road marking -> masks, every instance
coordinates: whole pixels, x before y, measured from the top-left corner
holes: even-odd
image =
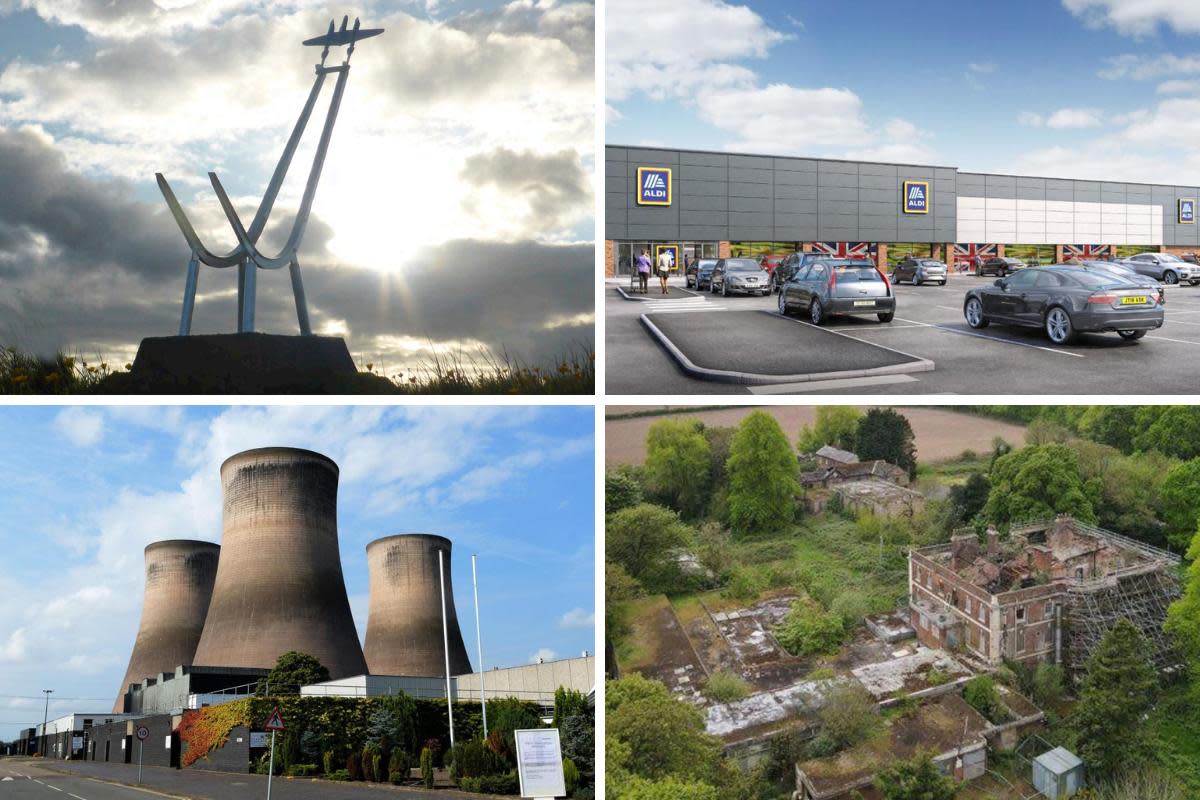
[[[68,793],[70,797],[76,798],[76,800],[86,800],[86,798],[83,798],[78,795],[72,793]]]
[[[1149,335],[1143,338],[1149,339],[1160,340],[1193,345],[1200,345],[1200,342],[1184,340],[1180,340],[1166,337]]]
[[[959,307],[954,307],[942,305],[937,305],[934,307],[955,311],[960,311],[963,310]]]
[[[874,327],[850,326],[827,326],[827,330],[833,330],[840,331],[851,330],[863,333],[869,333],[883,331],[909,329],[927,327],[925,323],[919,324],[897,325],[893,323],[887,323]]]
[[[747,387],[751,393],[763,395],[814,392],[836,389],[875,385],[917,382],[918,379],[905,374],[886,376],[869,376],[854,378],[777,384]]]
[[[1035,349],[1054,354],[1080,358],[1084,358],[1084,355],[1033,344],[989,336],[972,331],[965,331],[936,324],[924,323],[913,320],[897,318],[904,322],[913,323],[919,326],[933,328],[944,332],[974,337],[996,342]]]
[[[1179,320],[1171,320],[1172,324],[1195,325],[1200,325],[1200,322],[1187,321]]]
[[[60,792],[64,791],[62,789],[52,785],[48,784],[46,784],[48,787],[56,791]]]

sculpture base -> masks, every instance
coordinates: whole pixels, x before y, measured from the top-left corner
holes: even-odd
[[[150,337],[142,340],[130,373],[110,376],[100,391],[119,393],[236,394],[380,393],[396,390],[387,378],[367,373],[359,373],[342,338],[322,336],[292,336],[257,333]]]

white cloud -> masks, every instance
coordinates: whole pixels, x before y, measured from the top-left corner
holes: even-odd
[[[996,64],[993,62],[987,62],[979,63],[973,62],[968,64],[968,70],[972,72],[983,74],[992,74],[996,69]]]
[[[1017,120],[1018,124],[1028,127],[1041,127],[1044,123],[1042,116],[1038,113],[1027,111],[1020,111],[1017,116]]]
[[[1156,93],[1161,94],[1176,94],[1195,93],[1200,86],[1200,82],[1192,80],[1174,79],[1160,83],[1156,88]]]
[[[102,439],[104,434],[104,418],[100,411],[79,407],[71,407],[63,410],[56,416],[56,425],[60,433],[71,442],[82,447],[94,445]]]
[[[566,629],[589,629],[595,626],[595,617],[594,613],[583,608],[574,608],[564,614],[559,621],[559,627]]]
[[[1200,32],[1200,5],[1192,0],[1063,0],[1064,8],[1094,27],[1111,26],[1123,34],[1139,37],[1151,35],[1162,25],[1184,34]]]
[[[1051,113],[1046,120],[1046,127],[1053,129],[1074,129],[1098,127],[1102,124],[1101,112],[1095,109],[1081,108],[1062,108]]]
[[[0,643],[0,662],[14,662],[21,661],[26,655],[27,628],[21,627],[12,631],[3,643]]]
[[[548,648],[540,648],[529,656],[529,663],[539,663],[539,661],[554,661],[557,657],[557,652]]]
[[[1200,73],[1200,55],[1191,55],[1181,56],[1169,53],[1147,56],[1136,54],[1124,54],[1108,58],[1105,67],[1098,71],[1097,75],[1102,78],[1112,80],[1126,79],[1143,80]]]

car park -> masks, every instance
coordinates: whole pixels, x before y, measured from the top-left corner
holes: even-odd
[[[825,258],[814,262],[799,272],[780,289],[778,304],[779,312],[786,317],[797,313],[803,314],[815,325],[821,325],[832,315],[875,315],[881,323],[891,322],[895,314],[896,299],[890,283],[884,274],[870,260]]]
[[[976,274],[979,276],[994,275],[998,277],[1004,277],[1017,271],[1026,268],[1026,264],[1019,259],[1006,257],[992,257],[985,260],[977,267]]]
[[[892,283],[898,283],[910,281],[915,285],[920,285],[925,282],[935,282],[945,286],[948,270],[946,264],[936,259],[928,258],[919,258],[908,256],[897,264],[892,271]]]
[[[1141,274],[1170,285],[1186,281],[1192,285],[1200,284],[1200,268],[1168,253],[1146,252],[1129,257],[1121,261]]]
[[[712,271],[718,261],[715,259],[699,259],[691,264],[685,277],[685,283],[687,288],[694,288],[698,290],[708,289],[711,278]]]
[[[772,285],[773,291],[779,291],[780,287],[794,276],[799,271],[815,261],[829,259],[834,257],[824,253],[807,252],[797,252],[786,257],[775,270],[772,274]]]
[[[964,300],[964,317],[972,329],[984,329],[992,322],[1029,327],[1041,327],[1055,344],[1067,344],[1073,340],[1077,332],[1117,332],[1123,339],[1135,340],[1162,326],[1164,319],[1162,290],[1156,287],[1138,286],[1109,275],[1057,264],[1054,268],[1028,268],[1009,277],[996,280],[994,285],[970,289]]]
[[[734,293],[770,295],[771,291],[769,276],[755,260],[747,258],[727,258],[717,260],[710,278],[710,291],[727,296]]]

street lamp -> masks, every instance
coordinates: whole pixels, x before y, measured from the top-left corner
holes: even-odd
[[[44,689],[42,690],[45,695],[45,704],[43,725],[42,732],[42,738],[41,751],[44,758],[46,757],[47,737],[48,704],[49,700],[49,695],[55,690],[49,689]]]

